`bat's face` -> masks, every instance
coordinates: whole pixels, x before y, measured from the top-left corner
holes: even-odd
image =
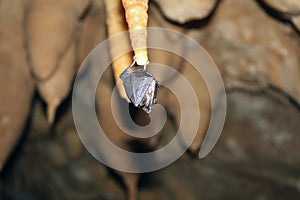
[[[153,106],[157,101],[156,97],[157,95],[158,83],[154,77],[149,73],[145,70],[143,66],[138,66],[131,72],[128,67],[119,77],[123,80],[123,84],[127,95],[132,104],[143,109],[145,112],[150,113]]]

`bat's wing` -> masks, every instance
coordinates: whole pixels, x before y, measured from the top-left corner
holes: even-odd
[[[127,95],[130,100],[136,107],[140,107],[148,113],[150,112],[152,107],[156,102],[156,94],[158,86],[157,82],[152,75],[147,72],[144,68],[143,66],[137,66],[133,71],[129,71],[130,65],[119,77],[123,80],[123,84]],[[148,90],[150,89],[151,84],[153,89]]]
[[[131,96],[133,95],[133,90],[131,78],[129,73],[128,75],[122,77],[123,83],[123,85],[125,89],[125,91],[129,99],[131,100]]]
[[[125,80],[127,79],[131,72],[128,70],[133,66],[131,65],[129,66],[121,73],[119,77],[120,77],[120,79],[124,81]]]
[[[131,75],[132,87],[132,93],[131,100],[133,104],[137,106],[138,105],[140,104],[146,93],[147,92],[150,85],[154,78],[144,70],[143,71],[137,70],[138,71],[134,71]]]
[[[132,88],[131,84],[132,85],[130,76],[132,72],[129,71],[129,70],[133,65],[133,64],[129,66],[120,74],[119,78],[123,81],[123,85],[128,98],[130,99],[131,95],[132,97],[133,92]]]

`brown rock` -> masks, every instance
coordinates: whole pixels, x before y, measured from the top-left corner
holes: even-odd
[[[293,18],[291,20],[295,27],[299,32],[300,34],[300,15],[298,16],[291,17]]]
[[[82,143],[80,139],[75,130],[69,130],[64,136],[64,146],[66,150],[67,155],[72,159],[75,159],[79,157],[83,151],[84,148]]]
[[[57,107],[66,98],[69,93],[76,70],[76,44],[79,28],[79,20],[87,8],[90,2],[88,0],[80,1],[70,1],[68,0],[55,2],[46,0],[32,0],[25,18],[25,30],[28,59],[31,71],[35,79],[38,90],[40,94],[47,104],[47,117],[50,124],[54,122]]]
[[[262,0],[266,3],[271,7],[276,10],[280,12],[282,12],[288,14],[300,14],[300,1],[298,0]]]
[[[162,1],[158,0],[153,1],[157,3],[163,13],[163,15],[169,19],[178,23],[183,24],[190,21],[202,19],[208,16],[213,10],[216,5],[217,1],[218,0],[184,0],[186,1],[178,0],[166,0]]]
[[[78,182],[82,184],[86,184],[89,183],[92,178],[93,178],[87,170],[86,168],[74,167],[70,169],[72,175],[75,179],[77,183]]]
[[[299,53],[300,49],[300,39],[290,27],[280,24],[276,20],[271,18],[259,8],[255,2],[249,1],[228,0],[221,3],[218,11],[209,25],[204,38],[202,39],[202,43],[207,49],[215,61],[222,71],[228,88],[247,88],[247,90],[263,90],[275,87],[300,102],[300,89],[298,86],[300,83]]]
[[[54,165],[56,167],[62,167],[66,165],[67,165],[68,161],[66,154],[64,150],[61,145],[56,142],[52,142],[47,145],[46,152],[47,157],[50,163]]]
[[[107,38],[106,37],[105,15],[104,2],[101,0],[94,0],[92,6],[86,16],[83,20],[79,38],[78,41],[78,50],[79,62],[82,63],[83,61],[93,48],[102,41]]]
[[[1,90],[0,99],[0,172],[9,155],[17,143],[20,137],[30,111],[31,101],[34,90],[33,83],[29,72],[23,45],[24,39],[22,28],[22,20],[24,16],[24,6],[28,1],[16,1],[2,0],[0,8],[0,56],[0,92]]]
[[[49,125],[46,118],[44,108],[43,103],[41,100],[35,99],[33,103],[32,104],[32,109],[31,118],[30,129],[32,129],[32,131],[30,135],[28,137],[33,140],[38,139],[36,138],[41,138],[49,136]]]

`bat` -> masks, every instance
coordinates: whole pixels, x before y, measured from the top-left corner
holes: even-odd
[[[130,69],[134,64],[133,62],[133,64],[126,68],[124,72],[121,73],[120,78],[123,82],[123,83],[127,96],[132,104],[136,107],[142,108],[146,113],[150,113],[152,109],[153,105],[157,103],[157,97],[156,99],[157,94],[158,86],[159,88],[158,82],[146,69],[146,65],[142,66],[137,65],[135,69],[131,72]]]

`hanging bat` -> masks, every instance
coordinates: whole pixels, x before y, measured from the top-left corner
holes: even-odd
[[[120,77],[123,82],[123,83],[127,96],[132,104],[136,107],[142,108],[146,113],[150,113],[152,109],[153,105],[157,103],[157,100],[156,95],[157,97],[158,82],[146,69],[146,65],[142,66],[136,66],[134,70],[130,72],[130,68],[134,65],[135,61],[134,60],[133,64],[126,68],[124,72],[120,75]]]

